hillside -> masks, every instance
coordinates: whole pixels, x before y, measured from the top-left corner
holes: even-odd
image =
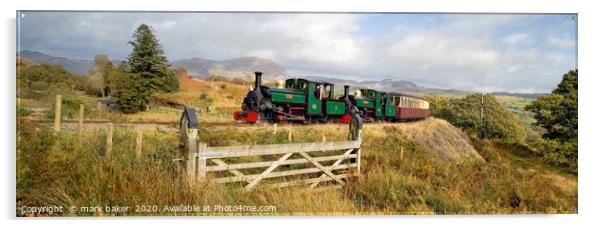
[[[271,59],[255,57],[242,57],[240,58],[231,59],[220,61],[212,60],[201,58],[193,58],[178,60],[176,60],[171,63],[173,67],[181,67],[186,68],[189,74],[194,77],[199,79],[203,79],[213,75],[219,75],[231,77],[245,77],[249,75],[253,75],[253,72],[258,71],[263,72],[267,79],[285,79],[288,75],[285,69]]]
[[[93,64],[93,59],[76,59],[63,57],[59,57],[48,55],[40,52],[34,51],[26,50],[18,53],[17,54],[19,57],[28,59],[34,62],[39,64],[58,65],[73,73],[81,75],[87,75],[90,68]],[[114,64],[118,64],[120,61],[113,61]]]

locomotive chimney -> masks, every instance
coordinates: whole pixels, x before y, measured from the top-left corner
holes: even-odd
[[[262,80],[261,82],[262,72],[257,71],[256,73],[255,71],[255,90],[258,90],[260,88],[261,84]]]
[[[349,87],[351,86],[347,85],[344,85],[344,98],[347,99],[348,99],[349,95]]]

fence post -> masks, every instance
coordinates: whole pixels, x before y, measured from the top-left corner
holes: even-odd
[[[140,160],[141,158],[142,150],[142,146],[143,134],[142,130],[137,130],[136,133],[136,139],[135,156],[137,160]]]
[[[277,125],[275,122],[273,125],[273,134],[275,135],[277,132]]]
[[[207,160],[205,152],[207,147],[206,143],[200,142],[199,141],[198,148],[198,153],[196,157],[196,179],[199,181],[203,181],[201,180],[205,179],[206,173],[206,160]]]
[[[101,113],[102,109],[101,105],[102,106],[100,102],[97,102],[98,117],[98,119],[102,119]]]
[[[84,105],[82,104],[80,104],[79,114],[78,123],[78,127],[80,134],[83,130],[83,126],[84,112]]]
[[[108,127],[106,143],[105,154],[105,159],[106,161],[110,161],[111,160],[112,152],[112,146],[113,128],[113,123],[108,123]]]
[[[292,142],[292,127],[289,127],[288,130],[288,142]]]
[[[54,131],[58,133],[59,131],[60,133],[61,117],[61,104],[62,102],[61,95],[56,95],[55,111],[54,122]]]

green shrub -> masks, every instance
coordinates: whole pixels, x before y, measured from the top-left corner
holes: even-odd
[[[85,89],[85,82],[86,78],[69,72],[60,66],[56,65],[49,65],[41,64],[43,65],[38,65],[20,66],[17,72],[17,87],[31,87],[34,89],[39,89],[44,90],[45,87],[43,87],[42,82],[50,85],[59,83],[63,83],[74,89],[81,90]]]
[[[67,117],[68,118],[74,118],[78,116],[79,114],[79,110],[80,104],[84,103],[76,97],[74,96],[63,96],[61,99],[61,117],[63,118]],[[49,119],[53,119],[55,114],[55,103],[51,103],[53,104],[50,104],[49,108],[45,113],[45,117]],[[89,114],[90,112],[89,108],[84,108],[85,112],[85,114]]]
[[[571,172],[578,173],[578,145],[577,140],[573,140],[565,141],[545,139],[540,139],[533,145],[537,154],[543,157],[547,163],[553,165],[569,169]]]
[[[483,95],[483,123],[481,120],[481,94],[472,94],[460,99],[452,98],[445,98],[437,96],[426,97],[431,106],[431,114],[436,117],[441,118],[446,120],[455,126],[460,128],[471,134],[475,135],[479,134],[482,128],[484,138],[493,139],[499,139],[506,142],[513,143],[521,143],[526,141],[526,131],[517,118],[500,104],[494,96],[488,95]]]

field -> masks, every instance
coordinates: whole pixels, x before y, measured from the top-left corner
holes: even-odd
[[[238,185],[219,185],[210,181],[192,184],[184,179],[180,172],[182,156],[178,146],[178,135],[176,131],[151,126],[155,123],[168,123],[176,127],[184,105],[198,107],[201,123],[232,122],[231,112],[239,108],[240,102],[248,90],[249,84],[229,81],[205,81],[182,77],[180,81],[181,89],[177,93],[154,93],[147,111],[128,115],[105,111],[99,114],[96,104],[97,98],[75,91],[69,97],[81,101],[86,109],[86,121],[104,120],[117,123],[142,122],[150,126],[145,128],[141,160],[134,159],[135,127],[116,126],[113,139],[113,158],[111,162],[104,161],[106,131],[104,123],[88,123],[101,127],[87,129],[80,136],[75,130],[54,135],[47,125],[33,120],[47,118],[52,106],[52,96],[41,100],[18,98],[18,105],[29,113],[18,117],[17,144],[17,205],[16,212],[18,216],[49,216],[170,215],[320,215],[379,214],[480,214],[531,213],[577,213],[577,176],[546,165],[524,149],[489,140],[483,141],[470,137],[445,121],[433,118],[415,123],[365,125],[362,149],[362,172],[341,189],[325,187],[318,191],[302,187],[275,189],[260,188],[253,191],[245,191]],[[271,126],[235,127],[212,127],[203,124],[198,138],[212,146],[287,143],[287,133],[283,129],[274,134]],[[320,126],[300,125],[294,127],[294,142],[321,141],[324,134],[328,140],[343,140],[347,133],[347,125],[328,124]],[[74,212],[33,214],[20,212],[23,206],[40,206],[44,205],[77,206],[80,210]],[[527,101],[503,96],[501,102],[519,117],[525,113],[521,111]],[[273,206],[270,211],[229,211],[222,208],[231,205]],[[174,212],[169,206],[180,206],[197,205],[211,209],[203,212]],[[121,206],[131,208],[124,212],[105,211],[106,206]],[[520,119],[526,122],[533,120],[527,115]],[[64,116],[64,120],[76,118]]]
[[[274,215],[411,214],[550,213],[576,213],[577,203],[576,176],[557,171],[526,157],[521,157],[502,144],[491,141],[472,141],[459,130],[442,120],[432,119],[417,123],[401,124],[367,124],[364,130],[362,174],[348,183],[343,189],[325,188],[318,192],[303,187],[246,191],[236,185],[221,185],[208,182],[189,184],[176,170],[180,156],[177,134],[158,131],[145,131],[142,160],[134,160],[135,134],[131,129],[116,128],[113,140],[113,159],[110,163],[103,160],[106,132],[102,130],[86,131],[79,137],[77,132],[66,132],[55,136],[49,129],[21,118],[18,129],[17,172],[17,216],[77,215],[181,215],[185,214],[206,215],[252,215],[257,214]],[[210,145],[232,145],[285,143],[287,137],[284,129],[274,135],[271,126],[240,128],[201,128],[200,139]],[[320,141],[323,134],[330,140],[346,138],[346,125],[326,125],[321,127],[307,126],[295,127],[294,142]],[[43,205],[76,206],[80,208],[104,208],[108,206],[127,206],[132,209],[126,212],[88,211],[68,212],[60,214],[20,214],[20,207]],[[199,205],[211,208],[227,205],[274,206],[276,211],[231,212],[214,209],[200,213],[177,213],[169,210],[167,206]],[[144,211],[144,205],[157,206],[158,210]]]

